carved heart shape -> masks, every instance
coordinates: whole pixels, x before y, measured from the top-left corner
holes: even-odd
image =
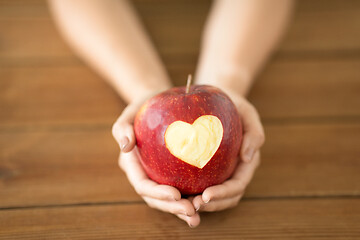
[[[216,116],[210,115],[203,115],[195,120],[193,124],[191,124],[181,121],[175,121],[169,125],[165,132],[165,144],[171,154],[185,162],[202,169],[211,159],[219,147],[223,137],[223,127],[221,121]]]

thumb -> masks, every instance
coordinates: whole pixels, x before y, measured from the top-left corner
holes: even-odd
[[[112,128],[112,133],[116,141],[117,141],[122,152],[127,152],[131,151],[134,147],[136,142],[133,125],[134,119],[138,110],[138,105],[128,105],[124,110],[118,119],[117,119]]]
[[[245,103],[241,113],[242,120],[244,125],[244,136],[242,145],[241,150],[241,157],[243,161],[248,162],[252,160],[254,155],[260,148],[264,144],[265,138],[264,130],[259,116],[256,110],[252,105],[249,104],[245,105]]]

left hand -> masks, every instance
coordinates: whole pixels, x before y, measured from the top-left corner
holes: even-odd
[[[218,211],[234,207],[236,206],[243,195],[247,186],[250,182],[256,169],[260,163],[260,148],[263,144],[265,140],[264,131],[258,114],[254,106],[249,103],[245,98],[239,96],[228,94],[232,99],[241,117],[244,130],[243,138],[238,165],[232,177],[223,183],[206,188],[202,194],[194,197],[192,201],[194,208],[198,211],[204,211],[209,212]]]
[[[140,162],[140,156],[137,148],[133,124],[135,116],[139,109],[150,96],[154,95],[159,91],[155,91],[147,96],[131,103],[127,106],[113,126],[113,136],[119,144],[121,151],[119,159],[119,166],[126,174],[129,181],[137,193],[141,196],[148,206],[162,211],[171,213],[188,223],[191,228],[199,225],[200,221],[199,213],[196,212],[190,198],[189,199],[181,198],[181,193],[174,187],[166,185],[158,184],[150,179],[146,174]]]

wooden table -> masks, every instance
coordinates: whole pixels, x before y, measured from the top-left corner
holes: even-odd
[[[360,1],[337,0],[299,1],[294,19],[280,48],[259,77],[249,98],[260,111],[268,139],[263,149],[262,164],[239,206],[234,209],[216,213],[202,214],[202,224],[194,230],[175,217],[149,208],[134,191],[117,165],[118,148],[111,135],[111,125],[126,105],[103,80],[74,55],[58,34],[44,1],[0,0],[0,239],[276,239],[360,239]],[[209,1],[187,1],[143,0],[134,2],[176,85],[184,84],[187,74],[194,72],[199,46],[201,30],[210,5]]]

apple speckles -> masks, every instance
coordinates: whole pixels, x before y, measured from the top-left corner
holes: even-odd
[[[152,130],[156,128],[161,124],[162,120],[162,118],[161,113],[155,110],[149,113],[150,116],[146,119],[147,124],[149,128],[150,129]]]
[[[200,193],[207,187],[221,183],[230,177],[236,166],[242,135],[242,130],[239,117],[234,105],[226,95],[216,88],[208,86],[195,86],[191,86],[190,94],[185,94],[184,88],[175,88],[157,95],[148,102],[139,112],[135,120],[134,126],[138,149],[141,156],[141,162],[145,171],[151,179],[158,183],[170,185],[176,187],[183,194],[187,195]],[[172,154],[166,147],[164,139],[165,132],[167,128],[172,122],[181,121],[192,123],[202,115],[212,115],[218,117],[223,126],[223,138],[216,152],[211,159],[202,169],[191,165],[181,160]],[[160,117],[162,122],[158,125]],[[156,112],[155,118],[153,113]]]
[[[192,96],[192,97],[195,102],[199,102],[199,97],[195,95]]]

